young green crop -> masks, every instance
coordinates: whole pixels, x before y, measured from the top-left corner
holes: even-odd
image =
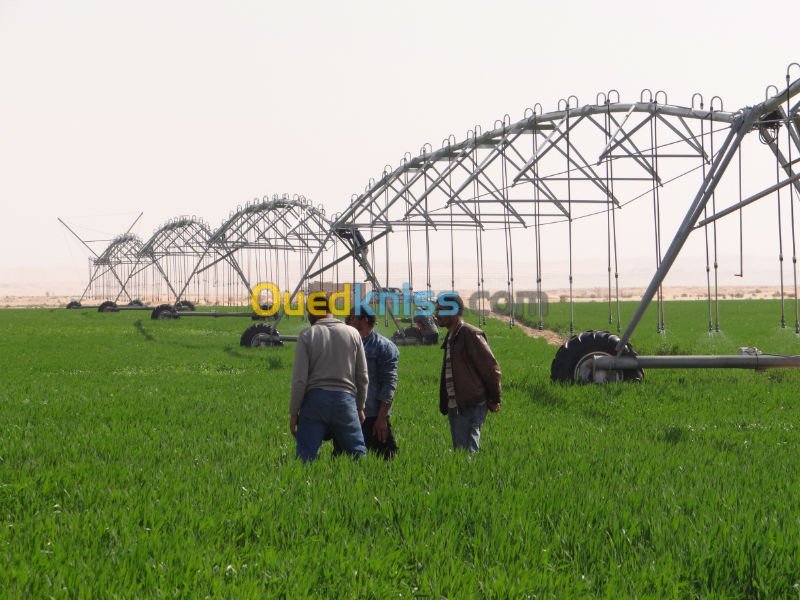
[[[288,430],[288,396],[294,347],[241,349],[237,338],[249,323],[239,319],[150,320],[145,312],[102,314],[92,311],[0,310],[0,596],[79,596],[380,597],[671,596],[795,597],[800,583],[800,544],[797,387],[798,371],[648,371],[641,385],[574,386],[551,384],[548,370],[556,348],[492,320],[485,327],[503,370],[503,411],[489,417],[477,456],[451,452],[447,420],[437,413],[441,351],[435,347],[401,347],[400,381],[392,420],[401,450],[395,461],[331,459],[327,447],[318,462],[305,466],[294,459],[294,442]],[[723,302],[721,333],[707,334],[705,302],[667,303],[665,335],[656,333],[653,316],[647,316],[632,340],[638,352],[726,352],[753,345],[770,352],[797,352],[799,338],[777,326],[778,302]],[[582,329],[607,328],[607,304],[577,306],[575,323]],[[548,327],[568,328],[565,307],[551,304]],[[279,327],[283,333],[295,333],[305,324],[294,318]]]

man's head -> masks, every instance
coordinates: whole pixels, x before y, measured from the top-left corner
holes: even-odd
[[[352,310],[350,314],[345,318],[345,323],[358,330],[362,337],[366,337],[371,332],[375,325],[376,321],[375,315],[367,314],[366,313],[356,314],[355,310]]]
[[[330,305],[330,298],[328,294],[324,292],[319,291],[309,294],[306,305],[309,321],[312,325],[320,319],[332,316]]]
[[[450,329],[457,325],[461,320],[464,308],[463,300],[459,295],[454,292],[441,293],[436,303],[435,316],[439,325]]]

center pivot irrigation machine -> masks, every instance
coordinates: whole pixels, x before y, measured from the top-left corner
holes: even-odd
[[[687,242],[704,256],[709,332],[720,331],[719,291],[720,257],[733,247],[738,255],[734,274],[743,278],[747,262],[744,242],[749,222],[770,222],[771,231],[757,230],[761,247],[773,243],[780,284],[781,327],[793,326],[799,335],[795,201],[800,199],[800,63],[787,67],[784,89],[769,85],[762,101],[730,113],[717,95],[708,102],[696,93],[687,107],[669,104],[666,92],[644,90],[636,102],[624,103],[616,90],[598,94],[592,104],[581,105],[575,96],[560,100],[555,111],[545,112],[539,103],[515,123],[507,115],[486,132],[475,126],[462,141],[451,135],[436,149],[425,143],[417,156],[406,155],[397,168],[389,167],[340,213],[326,219],[324,211],[300,202],[289,217],[280,216],[286,205],[249,204],[190,251],[183,241],[177,255],[200,257],[182,276],[181,289],[172,281],[170,291],[180,301],[195,276],[226,263],[249,293],[255,280],[294,282],[291,298],[310,288],[339,290],[339,267],[352,260],[354,282],[357,264],[374,290],[387,290],[402,276],[413,290],[414,275],[424,277],[424,289],[474,289],[481,316],[487,313],[490,279],[502,277],[500,296],[513,326],[519,288],[535,301],[539,329],[543,327],[544,284],[554,285],[561,277],[570,309],[570,339],[558,350],[551,367],[551,378],[558,381],[599,382],[642,379],[642,368],[762,368],[800,366],[799,356],[637,356],[629,341],[651,303],[655,300],[658,332],[666,331],[663,282]],[[574,332],[574,290],[576,274],[592,269],[603,273],[607,288],[609,330]],[[623,257],[639,255],[648,247],[656,270],[632,317],[623,329],[620,306]],[[284,314],[282,306],[272,326],[261,324],[247,329],[241,343],[270,346],[282,340],[276,329]],[[520,287],[520,269],[526,272],[532,285]],[[250,269],[242,268],[242,256],[249,252]],[[450,279],[441,284],[443,263]],[[151,266],[157,267],[156,253],[149,253]],[[397,256],[406,264],[397,275]],[[323,277],[334,272],[326,289]],[[783,258],[791,251],[791,264]]]

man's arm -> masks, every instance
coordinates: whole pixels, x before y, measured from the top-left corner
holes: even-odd
[[[289,411],[290,415],[296,417],[299,413],[305,393],[308,379],[309,359],[309,350],[307,345],[307,341],[302,335],[298,337],[296,344],[292,377]]]
[[[490,348],[487,341],[482,333],[476,332],[474,333],[470,332],[466,346],[467,352],[471,360],[486,388],[488,403],[491,409],[491,405],[499,405],[501,400],[501,371],[499,365]]]
[[[377,361],[378,383],[377,400],[388,405],[392,404],[397,385],[397,376],[399,352],[393,343],[389,342],[384,344],[381,350]]]
[[[372,428],[372,432],[380,442],[386,442],[388,435],[388,412],[391,404],[383,402],[379,402],[379,411]]]
[[[357,408],[359,413],[363,413],[366,401],[369,380],[365,352],[359,334],[353,330],[356,337],[355,341],[356,349],[355,381],[357,392],[356,396]]]
[[[388,439],[388,413],[392,405],[397,385],[397,374],[399,353],[394,343],[385,343],[381,350],[377,365],[379,381],[379,387],[376,398],[379,402],[379,411],[373,426],[373,433],[382,443]]]

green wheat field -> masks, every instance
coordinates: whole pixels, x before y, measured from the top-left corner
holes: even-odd
[[[133,597],[520,598],[633,597],[798,598],[800,594],[800,373],[796,371],[648,370],[643,383],[577,387],[550,383],[549,370],[556,348],[494,320],[484,326],[503,370],[503,411],[488,418],[476,456],[451,451],[447,420],[438,413],[439,347],[401,347],[400,380],[392,422],[401,450],[395,461],[332,459],[326,444],[317,463],[305,466],[294,459],[294,442],[288,430],[288,401],[294,347],[245,349],[237,344],[248,319],[190,319],[151,322],[148,311],[101,314],[92,310],[0,310],[0,597]],[[639,353],[735,353],[739,346],[756,346],[769,353],[800,353],[791,305],[790,326],[782,330],[778,301],[723,301],[720,333],[708,334],[705,302],[666,303],[666,334],[657,334],[654,313],[648,314],[631,342]],[[576,304],[575,329],[609,329],[607,304]],[[568,306],[554,304],[546,318],[547,328],[568,332]],[[281,333],[296,333],[304,324],[295,318],[280,325]],[[623,321],[633,313],[633,304],[623,305]]]

